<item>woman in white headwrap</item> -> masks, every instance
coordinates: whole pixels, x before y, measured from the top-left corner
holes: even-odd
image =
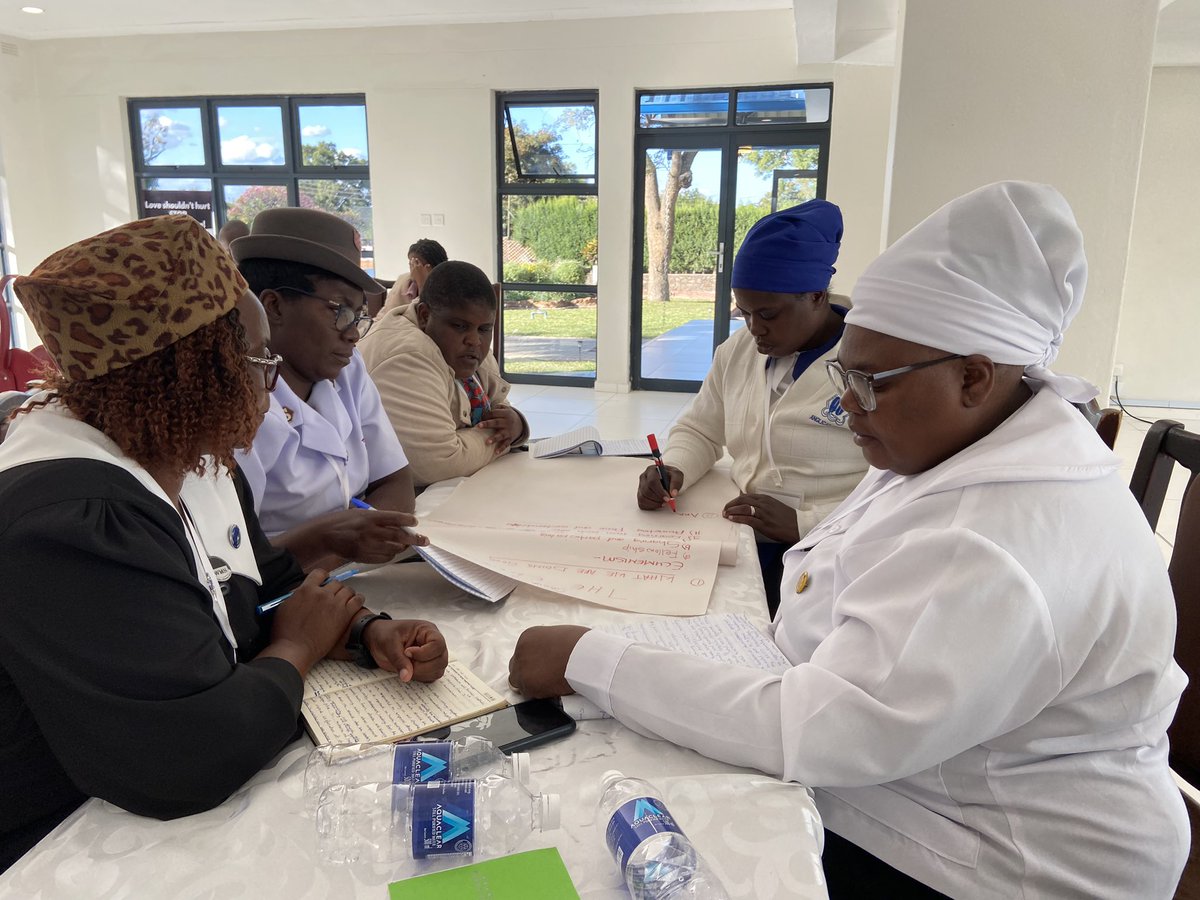
[[[788,552],[774,640],[795,665],[781,677],[729,667],[572,626],[528,630],[519,641],[511,666],[513,683],[534,697],[578,691],[637,730],[695,748],[708,755],[812,785],[828,831],[825,862],[831,897],[953,896],[974,898],[1171,897],[1188,852],[1188,819],[1168,769],[1166,732],[1186,680],[1172,658],[1176,614],[1159,548],[1118,472],[1118,461],[1069,402],[1094,396],[1092,385],[1047,370],[1081,301],[1086,277],[1081,235],[1065,200],[1049,186],[1008,182],[987,186],[948,204],[887,250],[858,281],[838,357],[830,366],[857,441],[873,469],[843,504]]]

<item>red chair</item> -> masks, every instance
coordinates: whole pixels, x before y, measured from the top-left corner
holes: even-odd
[[[55,370],[56,366],[44,347],[40,346],[31,352],[13,346],[11,320],[7,305],[0,299],[0,392],[13,390],[24,391],[29,389],[45,378],[46,374]],[[0,293],[5,288],[8,279],[4,279],[0,284]]]

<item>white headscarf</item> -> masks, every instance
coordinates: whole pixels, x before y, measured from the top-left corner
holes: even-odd
[[[1046,367],[1056,359],[1064,332],[1081,306],[1088,273],[1082,236],[1069,205],[1059,192],[1049,185],[1010,181],[987,185],[946,204],[890,246],[865,271],[854,287],[847,323],[959,355],[981,354],[1000,364],[1024,366],[1027,379],[1041,383],[1070,402],[1083,403],[1097,396],[1098,388],[1080,377],[1056,374]]]

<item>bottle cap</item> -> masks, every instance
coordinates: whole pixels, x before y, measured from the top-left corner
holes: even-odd
[[[611,784],[618,780],[622,779],[626,776],[621,772],[617,770],[608,770],[602,774],[600,783],[602,792]]]
[[[561,826],[561,813],[560,794],[541,794],[541,831],[558,830]]]
[[[515,752],[510,755],[513,780],[523,786],[528,787],[530,783],[531,773],[531,764],[529,754],[524,752]]]

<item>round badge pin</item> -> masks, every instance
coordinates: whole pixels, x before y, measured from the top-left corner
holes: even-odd
[[[227,534],[230,545],[235,549],[239,548],[241,543],[241,536],[240,529],[236,524],[230,526]]]

